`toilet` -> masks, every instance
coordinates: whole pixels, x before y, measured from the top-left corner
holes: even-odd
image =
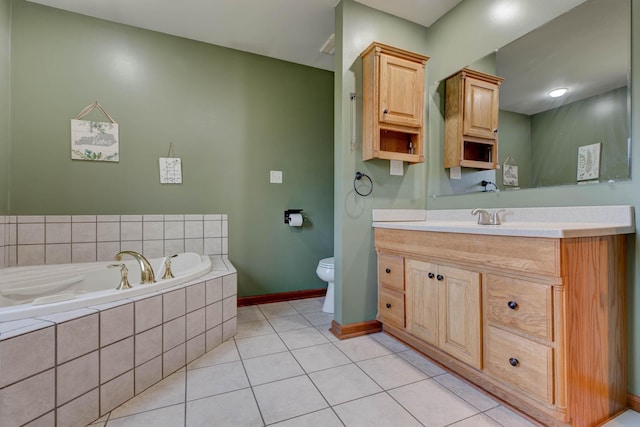
[[[328,282],[328,286],[323,306],[322,311],[326,313],[334,313],[334,257],[328,257],[320,260],[317,267],[316,272],[319,278],[324,281]]]

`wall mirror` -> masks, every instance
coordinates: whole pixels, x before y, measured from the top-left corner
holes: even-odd
[[[430,195],[461,194],[495,189],[516,191],[520,189],[626,180],[630,178],[630,129],[631,9],[630,0],[588,0],[536,29],[472,63],[467,66],[505,78],[500,89],[499,140],[499,170],[483,171],[464,168],[454,180],[438,159],[430,159],[430,167],[438,170],[436,179],[430,180]],[[550,97],[550,90],[567,88],[564,96]],[[444,112],[443,81],[434,92],[441,94],[440,106]],[[482,181],[496,184],[483,186]]]

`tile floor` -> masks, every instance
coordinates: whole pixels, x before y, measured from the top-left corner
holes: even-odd
[[[168,427],[220,426],[224,427],[261,426],[322,427],[345,426],[454,426],[458,427],[533,426],[530,422],[440,368],[419,354],[383,333],[339,341],[327,330],[333,316],[321,312],[322,299],[307,299],[238,308],[238,335],[94,422],[91,427],[141,426]],[[640,426],[640,414],[629,411],[609,423],[607,427]]]

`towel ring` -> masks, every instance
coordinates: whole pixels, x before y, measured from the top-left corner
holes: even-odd
[[[358,194],[364,197],[365,197],[371,194],[373,190],[373,184],[372,180],[369,176],[365,174],[360,172],[356,172],[353,184],[354,191]],[[370,184],[370,188],[368,192],[364,193],[361,193],[356,187],[356,181],[360,180],[364,177],[368,179]]]

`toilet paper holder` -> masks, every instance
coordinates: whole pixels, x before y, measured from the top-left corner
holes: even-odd
[[[291,214],[298,214],[302,212],[304,210],[302,209],[288,209],[284,211],[284,222],[285,224],[289,224]]]

